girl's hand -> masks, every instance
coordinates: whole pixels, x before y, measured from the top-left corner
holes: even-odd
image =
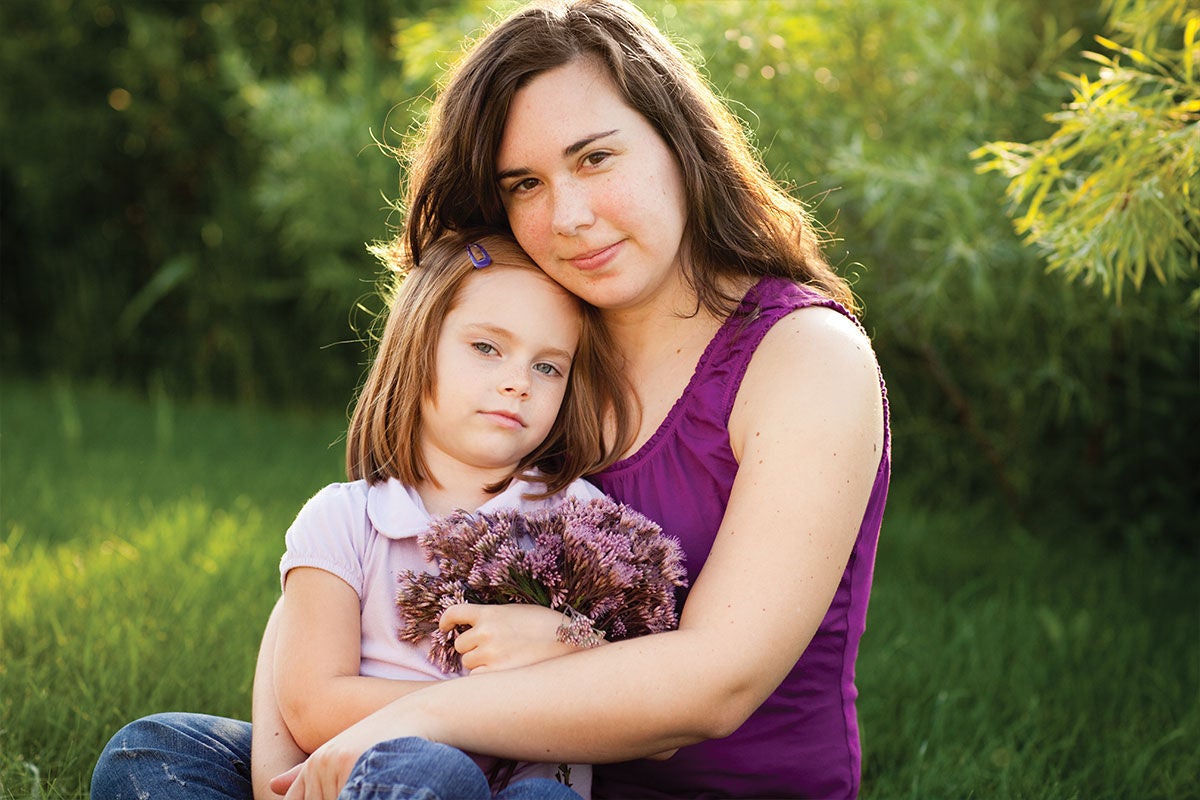
[[[484,672],[525,666],[572,652],[577,648],[557,640],[557,629],[565,620],[564,614],[538,605],[514,603],[503,605],[463,604],[452,606],[442,613],[439,626],[445,632],[456,626],[468,626],[469,630],[459,633],[455,640],[455,648],[461,654],[463,666],[472,672]]]

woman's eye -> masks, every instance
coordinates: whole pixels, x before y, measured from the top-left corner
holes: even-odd
[[[596,166],[608,159],[612,154],[608,151],[594,151],[587,154],[584,159],[585,163],[591,166]]]
[[[497,352],[494,346],[486,342],[477,342],[472,343],[472,347],[484,355],[491,355]]]
[[[543,362],[534,365],[534,369],[539,372],[546,375],[553,376],[561,375],[561,371],[553,364]]]
[[[510,185],[508,189],[509,193],[516,194],[530,191],[538,186],[538,180],[534,178],[525,178]]]

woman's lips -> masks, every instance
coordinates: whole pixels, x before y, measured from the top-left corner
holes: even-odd
[[[566,259],[574,267],[582,271],[593,271],[601,268],[608,264],[617,254],[623,242],[616,243]]]

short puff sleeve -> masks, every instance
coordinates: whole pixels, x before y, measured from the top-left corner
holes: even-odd
[[[281,586],[285,583],[288,572],[295,567],[312,567],[326,571],[342,579],[362,598],[364,593],[364,576],[363,565],[370,528],[366,512],[367,486],[364,480],[350,483],[334,483],[322,489],[304,505],[285,535],[286,549],[280,564]]]

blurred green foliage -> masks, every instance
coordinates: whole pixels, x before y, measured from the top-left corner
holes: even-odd
[[[0,348],[7,366],[142,383],[157,375],[176,392],[304,404],[345,400],[364,360],[359,345],[326,349],[351,335],[347,321],[359,297],[370,292],[376,268],[362,245],[384,230],[383,193],[397,187],[397,167],[373,149],[370,131],[404,93],[390,36],[395,14],[419,11],[427,1],[287,4],[263,0],[227,4],[16,0],[0,8],[0,67],[6,77],[0,99],[4,318]]]
[[[1016,230],[1045,252],[1050,270],[1062,270],[1069,278],[1082,277],[1084,283],[1099,282],[1105,294],[1113,291],[1120,302],[1125,281],[1140,289],[1149,269],[1161,283],[1193,276],[1200,267],[1200,21],[1200,8],[1185,1],[1149,2],[1142,0],[1110,0],[1113,33],[1126,43],[1100,36],[1095,39],[1108,54],[1087,51],[1086,56],[1100,65],[1098,77],[1070,76],[1072,103],[1047,118],[1058,127],[1050,137],[1036,143],[991,142],[972,154],[984,160],[982,170],[998,170],[1011,179],[1006,193],[1024,212],[1015,221]],[[1193,307],[1200,308],[1200,289],[1191,298]]]
[[[815,212],[838,237],[828,252],[855,284],[889,384],[896,434],[897,481],[919,482],[929,498],[944,492],[971,497],[994,488],[1023,516],[1051,515],[1088,534],[1194,542],[1190,524],[1200,509],[1200,448],[1186,444],[1200,440],[1200,387],[1197,318],[1185,305],[1196,278],[1148,286],[1120,306],[1107,301],[1101,292],[1047,276],[1039,252],[1022,245],[1003,210],[1003,184],[978,172],[970,155],[983,141],[1038,138],[1049,131],[1046,115],[1068,99],[1059,72],[1077,73],[1090,66],[1078,46],[1107,28],[1094,3],[984,1],[911,3],[895,0],[853,3],[813,0],[803,3],[721,3],[667,16],[668,29],[696,43],[714,83],[739,105],[772,170],[813,201]],[[1170,232],[1150,229],[1146,239],[1161,242]]]
[[[1100,81],[1101,66],[1080,53],[1100,35],[1147,53],[1145,17],[1180,0],[1122,0],[1109,16],[1087,0],[863,0],[730,0],[719,2],[645,1],[641,6],[693,55],[746,122],[772,172],[795,187],[834,235],[828,254],[854,281],[889,384],[895,428],[897,477],[925,495],[999,493],[1021,514],[1053,515],[1081,532],[1188,543],[1200,496],[1200,352],[1196,313],[1186,302],[1196,285],[1195,271],[1175,271],[1176,280],[1147,282],[1116,304],[1099,287],[1047,275],[1043,252],[1024,245],[1006,213],[1004,175],[978,172],[971,154],[988,143],[1050,140],[1063,113],[1091,121],[1089,108],[1068,108],[1071,86],[1060,74]],[[0,199],[0,353],[6,370],[104,378],[169,392],[313,406],[346,403],[363,370],[365,331],[380,303],[372,285],[378,271],[363,243],[388,236],[402,169],[373,143],[401,144],[422,118],[437,81],[470,34],[515,3],[362,0],[291,5],[274,0],[173,4],[142,0],[13,0],[0,6]],[[1110,255],[1135,260],[1162,246],[1195,263],[1195,193],[1177,225],[1150,225],[1140,242],[1127,235]],[[1164,48],[1179,47],[1185,28],[1159,21],[1151,29]],[[1109,137],[1107,153],[1120,160],[1126,142]],[[1180,133],[1195,151],[1194,119]]]

